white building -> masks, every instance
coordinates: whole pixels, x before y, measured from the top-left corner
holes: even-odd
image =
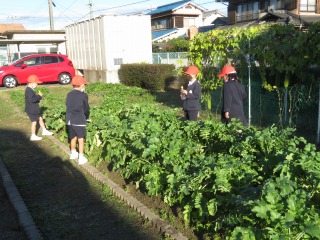
[[[102,16],[81,22],[69,25],[65,27],[67,42],[68,56],[72,60],[75,67],[91,82],[102,82],[115,83],[119,82],[118,73],[121,64],[136,63],[152,63],[152,47],[151,34],[150,15],[115,16]]]
[[[19,58],[30,54],[37,53],[57,53],[66,54],[66,45],[65,30],[24,30],[22,24],[20,29],[15,29],[14,25],[11,29],[9,25],[4,31],[0,33],[0,65],[3,65],[4,63],[11,62]]]

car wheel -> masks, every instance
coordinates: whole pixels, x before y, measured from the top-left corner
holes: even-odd
[[[10,88],[16,87],[18,82],[17,81],[16,77],[12,76],[13,75],[10,75],[6,76],[3,80],[3,84],[5,87]]]
[[[61,73],[59,76],[59,83],[63,85],[69,84],[71,81],[71,75],[67,73]]]

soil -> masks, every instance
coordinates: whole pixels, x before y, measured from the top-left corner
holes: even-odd
[[[108,177],[110,179],[126,190],[128,193],[141,202],[159,216],[171,225],[175,227],[178,231],[191,240],[199,239],[190,228],[185,228],[183,220],[183,214],[181,209],[176,208],[172,208],[164,203],[161,196],[149,196],[142,190],[137,189],[134,183],[126,181],[116,172],[110,171],[111,167],[105,164],[106,163],[101,163],[98,168],[100,171],[105,173]]]
[[[98,183],[78,166],[70,162],[67,155],[46,136],[41,141],[33,142],[29,141],[30,121],[23,112],[16,112],[16,108],[11,104],[6,95],[1,92],[0,97],[2,104],[0,115],[0,156],[5,164],[23,199],[44,239],[98,239],[126,240],[143,239],[149,240],[166,239],[163,235],[146,220],[120,200],[112,195],[112,191]],[[0,181],[0,233],[1,239],[12,240],[26,239],[25,233],[19,227],[18,217],[9,202]],[[117,182],[123,181],[119,175]]]

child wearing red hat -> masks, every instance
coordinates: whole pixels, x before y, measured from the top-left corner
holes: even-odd
[[[197,74],[199,73],[199,69],[195,66],[189,66],[185,72],[184,73],[188,75],[189,81],[187,88],[188,89],[181,89],[181,91],[180,96],[183,101],[183,108],[185,116],[186,119],[189,120],[193,121],[197,121],[199,113],[200,107],[200,101],[202,89],[198,80],[197,79]]]
[[[84,155],[84,139],[86,135],[86,124],[90,114],[90,109],[88,101],[88,95],[84,91],[87,83],[83,77],[76,75],[72,80],[73,90],[67,94],[66,103],[66,120],[68,132],[68,136],[70,140],[70,151],[71,149],[70,159],[73,160],[78,158],[78,164],[84,164],[88,162],[87,158]],[[78,142],[78,151],[75,149]]]
[[[42,139],[43,138],[36,135],[36,131],[37,123],[39,123],[39,124],[42,129],[42,135],[45,136],[49,136],[53,134],[53,133],[47,130],[42,117],[39,105],[43,95],[39,90],[38,94],[36,94],[34,90],[37,86],[37,85],[42,83],[36,75],[30,75],[27,80],[28,82],[25,92],[25,111],[31,121],[31,135],[30,140],[33,141],[38,141]]]
[[[233,118],[237,118],[242,122],[244,126],[248,125],[247,121],[244,115],[243,106],[243,101],[247,96],[244,87],[241,83],[237,75],[237,73],[234,67],[229,65],[225,65],[221,72],[218,76],[219,78],[224,77],[223,96],[222,121],[227,123]]]

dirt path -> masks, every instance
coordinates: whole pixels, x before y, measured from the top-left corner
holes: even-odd
[[[4,101],[4,97],[2,93],[0,97],[2,104],[0,115],[0,156],[5,164],[21,195],[44,239],[117,239],[125,240],[144,239],[164,239],[163,235],[146,220],[113,195],[109,189],[101,185],[68,160],[68,156],[46,136],[42,141],[36,142],[29,141],[29,133],[30,123],[27,117],[14,111],[13,106]],[[7,236],[2,239],[25,239],[17,224],[17,217],[12,210],[1,187],[0,188],[0,236]]]

